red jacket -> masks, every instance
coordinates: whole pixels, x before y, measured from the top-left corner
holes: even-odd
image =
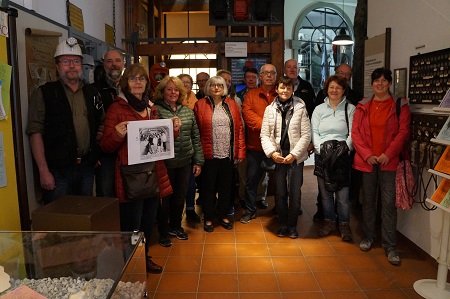
[[[389,158],[389,162],[384,166],[379,165],[381,170],[392,171],[396,171],[399,161],[399,155],[402,151],[405,143],[409,138],[410,134],[410,129],[411,113],[407,101],[403,99],[401,100],[399,119],[397,119],[396,112],[396,101],[392,101],[391,106],[386,123],[386,129],[384,147],[384,154]],[[373,97],[363,99],[358,104],[353,119],[351,135],[354,147],[356,151],[353,164],[353,168],[365,172],[371,172],[373,167],[372,165],[366,162],[367,158],[374,155],[372,148],[372,141],[371,130],[369,120],[369,109]]]
[[[203,152],[205,159],[213,159],[213,148],[212,125],[213,105],[208,96],[199,100],[195,103],[194,110],[195,115],[200,134],[200,136]],[[244,130],[238,106],[235,101],[227,97],[223,101],[223,105],[229,117],[230,117],[231,131],[234,137],[230,142],[233,147],[233,152],[232,154],[234,159],[244,159],[246,156],[246,151]]]
[[[105,118],[104,129],[104,133],[100,143],[101,149],[105,152],[110,153],[117,152],[118,156],[115,169],[115,190],[120,202],[126,202],[127,200],[125,196],[122,181],[122,179],[118,165],[119,163],[119,158],[122,164],[128,164],[128,154],[127,137],[119,137],[116,132],[115,127],[118,124],[124,121],[131,121],[142,120],[142,118],[125,100],[118,96],[114,100],[114,101],[108,109]],[[156,168],[160,191],[160,198],[163,198],[173,193],[165,165],[164,161],[156,161]],[[157,109],[154,107],[150,107],[150,119],[158,119]]]
[[[246,128],[246,132],[247,142],[246,140],[247,149],[252,150],[259,151],[263,151],[260,139],[260,135],[265,108],[270,104],[271,104],[277,95],[274,87],[268,92],[262,87],[249,90],[245,96],[242,106],[242,112],[244,121]]]

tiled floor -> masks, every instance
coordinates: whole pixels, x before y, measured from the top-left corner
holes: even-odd
[[[385,299],[398,298],[422,298],[413,290],[413,283],[419,279],[436,277],[437,266],[435,261],[403,237],[399,236],[398,249],[402,261],[400,266],[393,266],[389,264],[379,243],[369,252],[361,252],[358,246],[362,236],[359,224],[360,212],[357,208],[353,209],[351,223],[354,239],[352,243],[344,243],[337,234],[322,238],[318,237],[319,224],[311,220],[316,210],[315,202],[317,194],[317,186],[312,167],[305,167],[302,200],[303,215],[299,216],[298,227],[299,239],[279,238],[274,234],[277,228],[277,217],[272,215],[273,197],[269,196],[269,209],[258,211],[258,217],[247,224],[243,224],[238,221],[244,210],[236,210],[234,230],[227,231],[215,223],[215,232],[205,233],[201,224],[183,222],[184,227],[189,236],[189,240],[181,241],[173,238],[173,246],[168,248],[160,247],[156,241],[157,235],[152,242],[150,251],[154,261],[165,267],[161,275],[147,275],[149,298],[231,298],[245,299],[250,298],[266,299],[277,298],[381,298]]]

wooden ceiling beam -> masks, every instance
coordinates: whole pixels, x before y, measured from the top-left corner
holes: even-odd
[[[174,54],[217,54],[219,49],[217,43],[208,43],[190,44],[173,43],[169,44],[141,44],[137,46],[137,56],[158,56]],[[270,54],[271,52],[270,43],[259,43],[249,42],[247,45],[247,49],[248,53],[257,54]],[[220,52],[224,54],[225,46],[222,42]]]

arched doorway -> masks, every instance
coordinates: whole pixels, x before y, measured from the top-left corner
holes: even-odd
[[[293,58],[298,60],[299,66],[299,75],[304,79],[309,81],[312,85],[316,93],[322,88],[324,80],[330,75],[334,74],[335,66],[345,62],[351,66],[353,61],[353,45],[347,46],[341,46],[331,45],[334,38],[343,28],[353,39],[353,26],[350,20],[343,10],[335,5],[331,4],[318,3],[306,8],[298,18],[293,35],[293,47],[294,54]]]

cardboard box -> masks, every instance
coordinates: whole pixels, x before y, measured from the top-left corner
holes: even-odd
[[[35,231],[120,231],[119,200],[116,198],[77,196],[64,196],[54,201],[37,209],[32,214],[32,229]]]

